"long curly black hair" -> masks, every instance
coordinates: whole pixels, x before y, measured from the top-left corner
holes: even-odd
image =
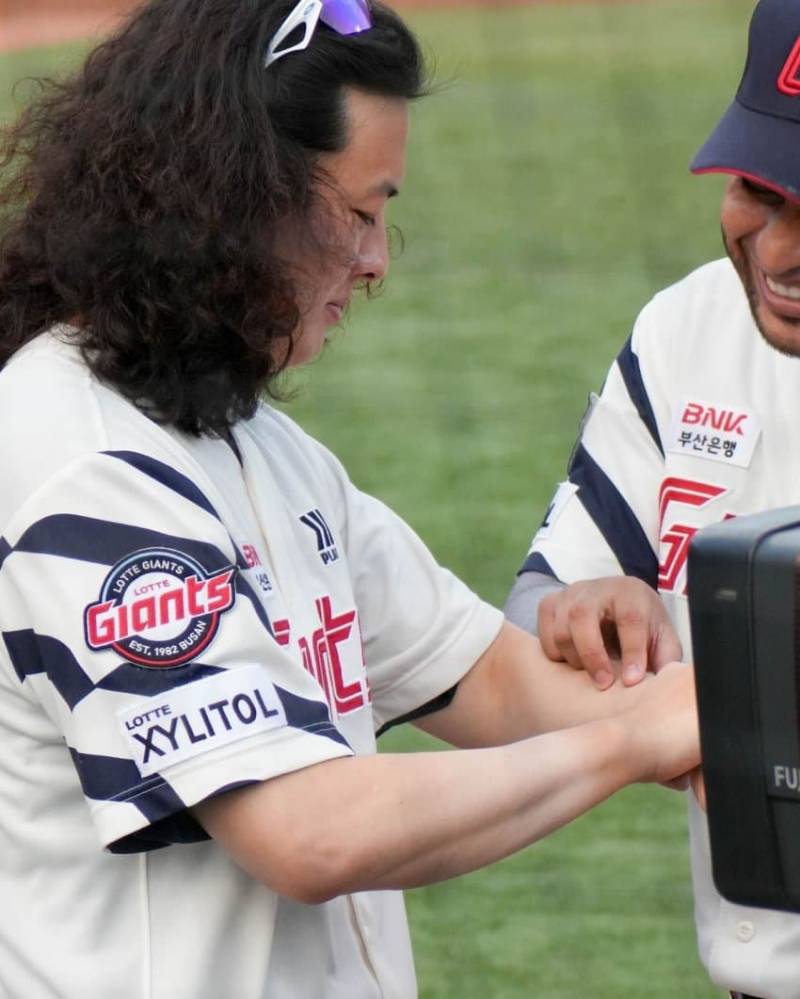
[[[150,0],[111,38],[94,50],[77,73],[65,81],[39,81],[39,95],[0,138],[0,369],[23,344],[56,323],[70,321],[90,369],[155,419],[194,434],[224,435],[232,423],[253,414],[260,394],[272,391],[299,322],[298,295],[291,275],[275,252],[275,230],[285,220],[311,232],[321,203],[316,155],[340,150],[346,143],[344,87],[413,100],[427,91],[425,63],[415,38],[399,17],[381,4],[372,2],[373,28],[345,37],[320,24],[309,47],[263,68],[265,47],[297,0]]]

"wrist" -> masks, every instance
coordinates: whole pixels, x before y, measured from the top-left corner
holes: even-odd
[[[628,707],[622,712],[601,723],[608,727],[606,738],[611,751],[611,758],[608,765],[613,771],[619,787],[634,783],[650,780],[649,774],[653,769],[653,762],[650,758],[650,751],[642,732],[642,726],[633,707]]]

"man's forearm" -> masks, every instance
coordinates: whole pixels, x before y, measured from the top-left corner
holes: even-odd
[[[584,812],[627,783],[639,779],[668,780],[693,768],[700,758],[692,673],[688,667],[673,667],[635,688],[616,687],[600,694],[586,674],[545,659],[537,639],[506,621],[494,641],[462,681],[451,705],[419,721],[419,726],[461,748],[454,752],[372,756],[330,760],[203,803],[194,810],[199,821],[245,870],[278,892],[305,902],[319,902],[344,892],[424,885],[470,871],[510,854]]]
[[[492,749],[336,759],[205,803],[194,811],[210,834],[253,876],[283,894],[312,904],[353,891],[412,887],[432,883],[476,869],[512,853],[602,801],[637,775],[638,755],[629,751],[630,730],[619,722],[611,721]]]
[[[546,658],[537,639],[507,621],[494,642],[460,683],[454,699],[449,707],[419,720],[416,724],[425,731],[458,747],[483,747],[513,742],[533,735],[607,718],[633,705],[638,695],[634,689],[627,689],[619,684],[602,693],[597,690],[588,674]]]

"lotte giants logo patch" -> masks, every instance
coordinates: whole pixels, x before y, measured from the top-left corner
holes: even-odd
[[[161,668],[178,666],[191,660],[201,653],[213,639],[218,628],[220,615],[233,606],[235,595],[232,579],[236,570],[232,565],[211,574],[197,561],[183,553],[166,548],[141,550],[128,556],[113,567],[104,580],[99,600],[84,609],[84,628],[87,645],[94,650],[111,648],[126,660],[138,665]]]

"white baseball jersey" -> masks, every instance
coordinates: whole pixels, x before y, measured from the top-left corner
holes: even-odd
[[[568,480],[560,485],[533,543],[524,570],[550,573],[565,582],[623,573],[641,578],[661,592],[682,640],[685,657],[691,656],[685,565],[691,538],[699,528],[724,519],[800,502],[800,454],[793,444],[800,421],[800,361],[782,355],[765,343],[752,319],[743,288],[731,264],[725,259],[707,265],[656,296],[644,310],[610,371],[600,396],[592,399],[569,467]],[[800,999],[800,916],[732,905],[720,897],[712,881],[707,825],[703,814],[690,794],[691,853],[700,955],[713,981],[723,987],[771,999]]]
[[[246,876],[201,830],[186,809],[217,793],[349,754],[372,754],[378,727],[419,707],[455,685],[496,636],[503,618],[436,563],[414,533],[382,504],[355,489],[334,457],[285,417],[266,407],[234,429],[232,442],[198,440],[158,426],[90,374],[75,348],[61,342],[64,329],[36,338],[0,372],[0,468],[0,889],[0,995],[12,999],[355,999],[407,999],[417,993],[401,893],[362,893],[315,906],[291,903]]]

